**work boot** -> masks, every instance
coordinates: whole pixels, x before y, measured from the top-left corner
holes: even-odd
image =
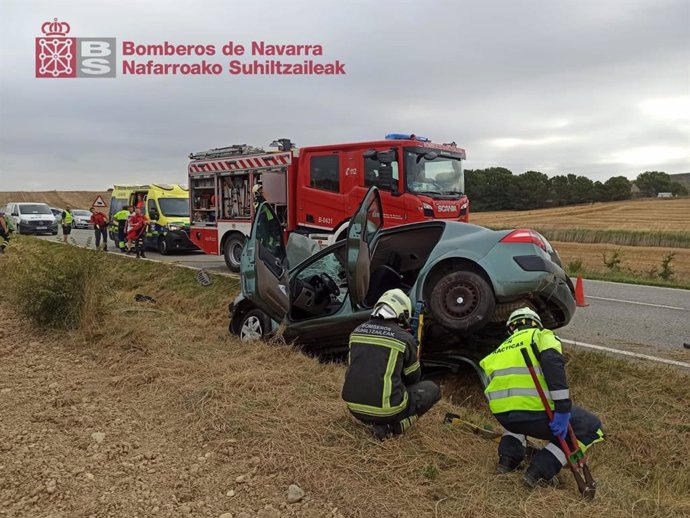
[[[391,426],[387,424],[375,424],[371,426],[375,436],[378,440],[382,441],[390,437],[393,433]]]
[[[531,488],[535,488],[538,486],[543,486],[558,487],[558,480],[556,476],[549,479],[547,479],[541,475],[541,473],[531,464],[524,473],[523,476],[523,480],[527,486]]]
[[[511,457],[501,455],[496,469],[497,474],[504,474],[515,471],[519,466],[521,462]]]
[[[145,252],[142,250],[140,254],[142,258],[146,258]]]

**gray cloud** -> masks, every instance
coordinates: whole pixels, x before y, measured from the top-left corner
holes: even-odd
[[[189,2],[64,2],[0,0],[0,189],[101,189],[117,181],[185,181],[187,152],[240,142],[264,146],[275,137],[289,136],[301,146],[374,139],[390,131],[415,131],[439,141],[455,140],[468,151],[468,167],[505,166],[517,173],[534,168],[550,174],[573,172],[601,180],[617,173],[633,177],[648,168],[682,173],[690,170],[690,113],[682,117],[642,109],[640,104],[651,99],[688,99],[690,95],[688,60],[690,53],[689,3],[685,1],[512,1],[346,2],[325,1]],[[71,23],[73,36],[110,36],[143,44],[170,43],[224,45],[229,39],[249,46],[253,39],[276,43],[322,43],[324,59],[345,61],[348,74],[343,77],[129,77],[119,73],[117,79],[42,80],[34,79],[34,40],[43,22],[56,16]],[[230,58],[215,56],[207,60],[226,64]]]

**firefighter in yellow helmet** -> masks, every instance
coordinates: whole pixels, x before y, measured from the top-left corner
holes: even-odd
[[[507,320],[507,327],[511,335],[497,349],[482,360],[480,365],[489,381],[485,391],[491,411],[505,430],[498,447],[499,460],[497,469],[498,473],[506,473],[516,470],[524,459],[526,451],[526,435],[551,442],[534,455],[523,476],[524,482],[532,488],[542,482],[556,484],[555,476],[566,463],[567,459],[559,444],[558,437],[567,438],[568,425],[571,424],[583,451],[593,444],[602,440],[604,436],[599,418],[582,408],[572,405],[565,369],[565,362],[560,341],[551,330],[543,328],[540,316],[532,309],[524,307],[514,311]],[[550,423],[522,354],[523,348],[527,351],[535,368],[540,383],[554,413],[554,419]]]
[[[409,320],[412,310],[410,299],[401,289],[394,289],[385,292],[375,304],[370,319],[356,328],[350,336],[349,344],[348,367],[342,392],[342,397],[353,416],[363,423],[371,425],[377,438],[384,439],[392,434],[401,434],[440,400],[440,389],[433,381],[421,381],[421,372],[418,355],[418,343],[409,331]]]

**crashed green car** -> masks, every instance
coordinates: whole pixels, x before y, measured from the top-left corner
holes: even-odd
[[[385,228],[379,191],[373,186],[350,221],[347,238],[315,253],[305,252],[301,258],[290,250],[309,238],[292,233],[286,247],[278,219],[269,204],[261,204],[241,256],[241,293],[231,306],[230,331],[245,340],[265,338],[279,328],[287,341],[299,344],[305,350],[322,356],[346,352],[350,332],[369,317],[373,304],[384,291],[399,287],[410,296],[413,306],[424,307],[424,323],[422,339],[422,359],[429,363],[461,360],[474,362],[499,344],[505,333],[504,321],[515,308],[527,305],[539,311],[545,327],[553,329],[569,324],[575,309],[573,284],[562,268],[558,255],[543,236],[529,229],[496,231],[465,223],[437,220]]]

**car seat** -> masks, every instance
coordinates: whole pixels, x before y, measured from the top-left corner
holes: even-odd
[[[384,292],[393,289],[402,287],[402,277],[400,270],[402,260],[399,254],[395,252],[390,252],[385,263],[380,265],[373,270],[370,276],[369,288],[364,302],[367,307],[372,307]]]

